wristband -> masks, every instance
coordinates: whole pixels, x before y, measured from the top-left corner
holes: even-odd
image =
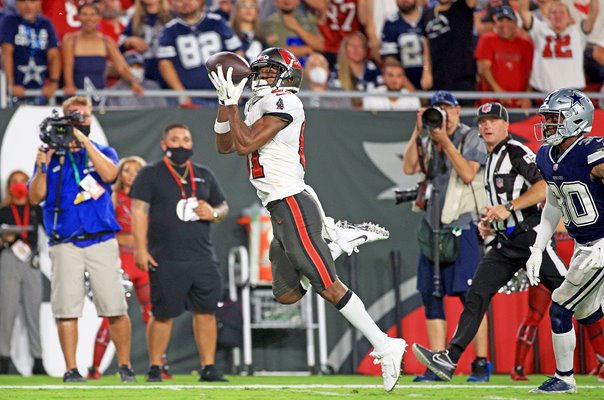
[[[225,134],[229,132],[230,132],[230,125],[229,121],[222,122],[218,122],[216,119],[214,127],[214,130],[216,134]]]

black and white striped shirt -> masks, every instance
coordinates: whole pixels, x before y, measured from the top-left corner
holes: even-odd
[[[500,143],[489,153],[485,170],[485,187],[490,205],[505,204],[510,201],[517,198],[524,193],[534,184],[543,179],[538,170],[535,160],[535,154],[520,142],[509,137]],[[530,216],[538,216],[540,212],[539,207],[535,205],[522,210],[517,210],[505,221],[498,222],[496,228],[499,232],[509,230]]]

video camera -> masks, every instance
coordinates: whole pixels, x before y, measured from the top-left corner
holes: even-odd
[[[70,112],[63,117],[59,116],[57,110],[53,110],[51,116],[44,119],[39,127],[40,131],[40,140],[50,147],[56,149],[69,147],[69,143],[75,139],[73,132],[74,126],[85,121],[86,117],[76,110]]]
[[[436,129],[441,127],[443,123],[447,116],[446,112],[442,108],[435,106],[426,109],[422,114],[422,124],[430,129]]]

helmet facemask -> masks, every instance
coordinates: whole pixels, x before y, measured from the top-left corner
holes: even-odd
[[[572,89],[563,88],[551,93],[544,101],[539,110],[538,114],[542,120],[539,123],[534,125],[534,131],[537,141],[544,142],[544,141],[553,146],[559,146],[565,139],[591,132],[594,108],[589,98],[579,91]]]
[[[251,88],[255,95],[262,96],[269,92],[274,88],[280,87],[283,80],[287,74],[287,70],[282,65],[268,61],[266,62],[256,63],[251,70],[253,70],[252,77]],[[270,68],[267,71],[266,68]]]

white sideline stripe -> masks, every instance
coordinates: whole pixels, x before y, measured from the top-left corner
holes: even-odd
[[[132,385],[128,384],[108,386],[93,386],[73,384],[74,385],[33,385],[29,386],[23,385],[18,386],[6,385],[0,385],[0,389],[34,389],[38,390],[73,389],[95,390],[100,389],[120,389],[124,390],[137,389],[161,389],[172,390],[195,389],[322,389],[371,389],[382,388],[382,385],[336,385],[332,384],[284,385],[275,384],[271,385],[266,384],[238,385]],[[397,385],[396,388],[401,389],[412,389],[416,388],[425,389],[454,389],[458,388],[469,389],[531,389],[537,387],[534,385],[488,385],[478,384],[464,385],[442,384],[420,384],[414,385]],[[578,385],[577,389],[604,389],[604,385]]]

